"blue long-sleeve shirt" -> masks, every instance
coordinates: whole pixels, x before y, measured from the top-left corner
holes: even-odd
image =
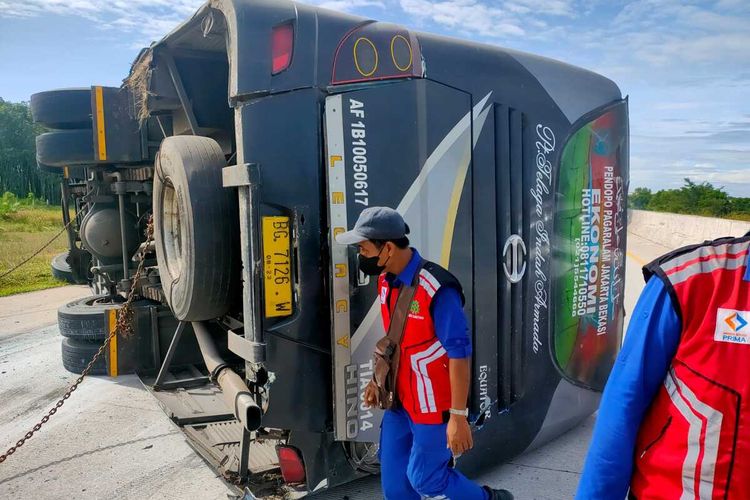
[[[463,309],[463,303],[460,292],[452,287],[441,287],[435,294],[432,300],[430,311],[431,313],[436,335],[445,349],[449,358],[462,359],[471,356],[472,348],[467,322]],[[421,258],[416,249],[412,249],[413,253],[412,258],[402,272],[396,276],[388,275],[386,279],[391,287],[396,288],[402,283],[412,283],[415,274]]]
[[[618,356],[604,391],[591,443],[576,496],[578,500],[601,499],[622,500],[626,497],[631,480],[637,434],[644,416],[652,401],[664,380],[680,340],[681,325],[664,283],[657,277],[652,277],[645,286],[632,315],[622,349]]]

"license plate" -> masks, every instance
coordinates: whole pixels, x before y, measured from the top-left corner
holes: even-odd
[[[286,217],[263,217],[262,226],[264,261],[265,316],[269,318],[287,316],[292,314],[291,256],[290,233],[290,219]]]

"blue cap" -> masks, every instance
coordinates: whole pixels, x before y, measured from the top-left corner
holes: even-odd
[[[362,211],[353,229],[336,236],[336,242],[340,244],[351,245],[359,243],[368,240],[396,240],[405,237],[409,232],[409,228],[400,214],[394,209],[387,207],[370,207]]]

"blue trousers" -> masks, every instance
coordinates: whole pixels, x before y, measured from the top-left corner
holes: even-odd
[[[403,409],[386,410],[383,418],[380,437],[381,483],[385,500],[419,500],[423,497],[459,500],[488,500],[488,494],[479,486],[468,479],[450,466],[451,452],[447,447],[446,424],[415,424]]]

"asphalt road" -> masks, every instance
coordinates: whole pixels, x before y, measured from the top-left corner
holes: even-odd
[[[92,377],[84,382],[64,407],[47,425],[13,456],[0,466],[0,498],[94,498],[143,499],[171,498],[226,499],[234,493],[189,447],[182,434],[166,417],[157,403],[143,388],[135,376],[124,376],[116,379]],[[85,288],[69,287],[0,299],[0,445],[4,449],[23,435],[56,401],[75,377],[63,369],[60,362],[60,336],[55,323],[55,306],[86,294]],[[571,498],[575,491],[594,421],[593,416],[578,427],[544,447],[520,456],[477,477],[481,483],[511,489],[519,500]],[[669,249],[631,233],[626,272],[626,310],[630,312],[642,287],[640,266]],[[381,496],[377,477],[362,480],[315,496],[321,499],[369,499]]]

